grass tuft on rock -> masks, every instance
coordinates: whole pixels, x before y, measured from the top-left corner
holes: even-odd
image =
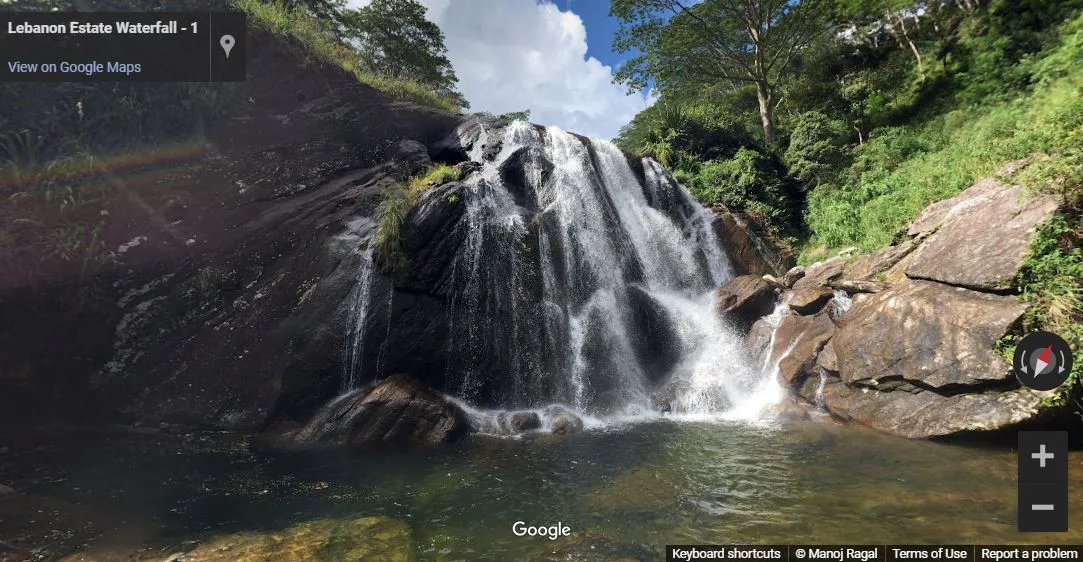
[[[459,167],[442,164],[436,164],[424,173],[413,177],[407,181],[396,185],[384,193],[376,210],[379,227],[375,240],[375,253],[377,260],[388,273],[401,274],[408,266],[406,258],[402,255],[401,248],[404,223],[409,212],[415,208],[426,191],[443,184],[461,179],[463,171]]]

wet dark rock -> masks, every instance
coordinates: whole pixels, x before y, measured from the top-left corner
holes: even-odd
[[[634,346],[639,360],[648,376],[653,376],[652,382],[658,382],[658,378],[669,372],[681,359],[682,350],[679,337],[666,309],[645,289],[639,285],[630,285],[627,290],[631,308],[630,312],[638,327],[633,335],[635,339]]]
[[[566,435],[579,432],[583,430],[584,426],[582,419],[574,413],[566,408],[558,405],[552,405],[547,408],[545,412],[549,422],[549,426],[551,433],[558,435]]]
[[[795,423],[811,421],[810,407],[807,403],[803,403],[791,397],[786,397],[778,403],[770,406],[764,410],[763,415],[774,419],[783,423]]]
[[[481,162],[467,161],[456,164],[456,165],[461,171],[460,177],[464,179],[471,174],[480,171],[484,165]]]
[[[466,415],[460,408],[428,389],[413,377],[400,374],[389,377],[369,388],[352,392],[333,401],[314,417],[307,426],[293,437],[298,441],[358,445],[381,442],[390,443],[414,443],[429,444],[456,440],[471,430]]]
[[[510,433],[520,433],[528,431],[540,429],[542,425],[542,421],[539,415],[535,412],[514,412],[510,413],[501,413],[501,425],[507,428]]]
[[[753,324],[745,340],[746,346],[753,357],[759,357],[763,360],[768,350],[774,331],[774,327],[769,324],[767,318],[761,318]]]
[[[822,310],[827,303],[833,298],[834,294],[830,289],[821,287],[811,287],[795,290],[783,296],[783,299],[795,313],[803,315],[814,314]]]
[[[544,184],[550,178],[556,166],[544,156],[541,149],[535,146],[525,146],[517,149],[502,162],[498,169],[504,184],[508,186],[517,204],[532,210],[536,210],[538,205],[534,194],[529,188],[534,180],[530,176],[536,174]]]
[[[0,496],[11,494],[15,494],[17,492],[12,488],[2,484],[0,484]]]
[[[917,248],[906,270],[908,276],[976,289],[997,291],[1009,289],[1026,257],[1037,225],[1049,217],[1059,206],[1052,197],[1028,194],[1022,186],[1009,186],[987,177],[954,198],[939,203],[926,210],[910,229],[926,230],[935,222],[937,230]]]
[[[415,140],[403,139],[392,144],[388,155],[390,159],[408,175],[414,175],[423,171],[432,166],[432,162],[429,156],[428,151],[425,145]]]
[[[820,352],[817,357],[816,365],[821,368],[829,372],[838,373],[838,360],[832,342],[828,341]]]
[[[766,233],[760,232],[751,221],[718,205],[715,209],[717,217],[713,224],[713,229],[738,275],[762,275],[766,274],[781,275],[786,268],[792,265],[792,258],[786,257],[779,248],[774,247]]]
[[[723,317],[743,333],[747,333],[754,322],[772,311],[774,307],[776,297],[774,288],[759,276],[753,275],[746,275],[736,277],[720,288],[714,294],[716,308]]]

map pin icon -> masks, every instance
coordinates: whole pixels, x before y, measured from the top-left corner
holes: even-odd
[[[228,60],[230,52],[235,44],[235,39],[232,35],[223,35],[220,39],[220,44],[224,51]]]

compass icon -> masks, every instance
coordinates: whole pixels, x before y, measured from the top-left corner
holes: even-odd
[[[1059,336],[1050,332],[1039,331],[1028,334],[1020,341],[1014,353],[1013,368],[1020,383],[1031,389],[1045,391],[1052,390],[1062,385],[1067,379],[1071,372],[1073,359],[1071,351],[1066,341]]]

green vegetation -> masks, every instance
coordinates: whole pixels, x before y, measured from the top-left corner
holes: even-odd
[[[358,80],[397,99],[456,112],[468,106],[466,100],[453,88],[457,79],[444,53],[443,35],[435,25],[424,19],[425,8],[413,0],[378,0],[358,10],[349,10],[340,2],[321,2],[315,7],[275,0],[235,0],[236,5],[248,14],[251,23],[270,32],[295,39],[317,60],[339,66],[354,75]]]
[[[403,274],[408,266],[405,257],[400,250],[402,241],[402,229],[408,214],[418,203],[423,194],[433,187],[461,179],[462,171],[459,167],[442,164],[436,164],[425,173],[414,177],[385,191],[376,211],[379,226],[375,240],[375,253],[377,260],[385,270],[398,274]],[[449,198],[450,205],[456,203],[458,199],[451,200],[452,194]]]
[[[1083,249],[1080,244],[1083,233],[1083,214],[1076,213],[1056,215],[1040,228],[1032,244],[1031,251],[1017,281],[1017,287],[1030,305],[1023,326],[1025,332],[1041,328],[1056,333],[1065,339],[1074,350],[1083,350]],[[1079,387],[1083,373],[1083,362],[1076,361],[1070,376],[1070,385]]]
[[[623,24],[614,48],[638,53],[616,78],[635,89],[651,85],[661,94],[658,103],[637,115],[614,141],[625,150],[652,154],[671,169],[699,200],[749,214],[800,249],[802,262],[815,261],[851,246],[863,253],[898,241],[907,223],[929,204],[955,195],[978,180],[1022,159],[1006,179],[1058,198],[1063,210],[1041,227],[1015,287],[1030,305],[1021,330],[1047,329],[1063,335],[1077,351],[1083,348],[1083,67],[1083,0],[1052,2],[1040,0],[837,0],[763,3],[753,0],[611,0],[611,12]],[[776,53],[787,65],[756,68],[756,53]],[[769,23],[772,30],[799,29],[806,41],[786,34],[759,36]],[[999,348],[1010,354],[1015,342],[1009,337]],[[1082,361],[1073,371],[1072,384],[1079,385]]]
[[[1083,0],[1049,3],[1041,0],[921,3],[899,0],[763,3],[750,0],[711,0],[694,4],[673,0],[612,0],[611,11],[623,24],[614,47],[640,52],[616,79],[637,88],[651,81],[661,94],[660,101],[635,117],[615,140],[623,149],[651,153],[672,170],[704,202],[750,213],[801,246],[805,261],[851,245],[865,251],[891,243],[905,224],[930,203],[956,194],[979,178],[1034,152],[1050,154],[1053,160],[1072,160],[1083,143],[1083,73],[1077,61],[1083,60]],[[786,66],[755,69],[748,56],[794,50]],[[1068,199],[1080,183],[1069,174],[1063,182],[1044,182]],[[743,30],[726,21],[752,17]],[[764,99],[774,100],[773,114],[764,115]],[[770,21],[768,37],[752,33]],[[768,116],[777,122],[773,136],[765,124]],[[754,17],[758,10],[774,10],[769,17]],[[771,38],[770,34],[789,29],[794,32]],[[764,97],[762,77],[770,90]]]

